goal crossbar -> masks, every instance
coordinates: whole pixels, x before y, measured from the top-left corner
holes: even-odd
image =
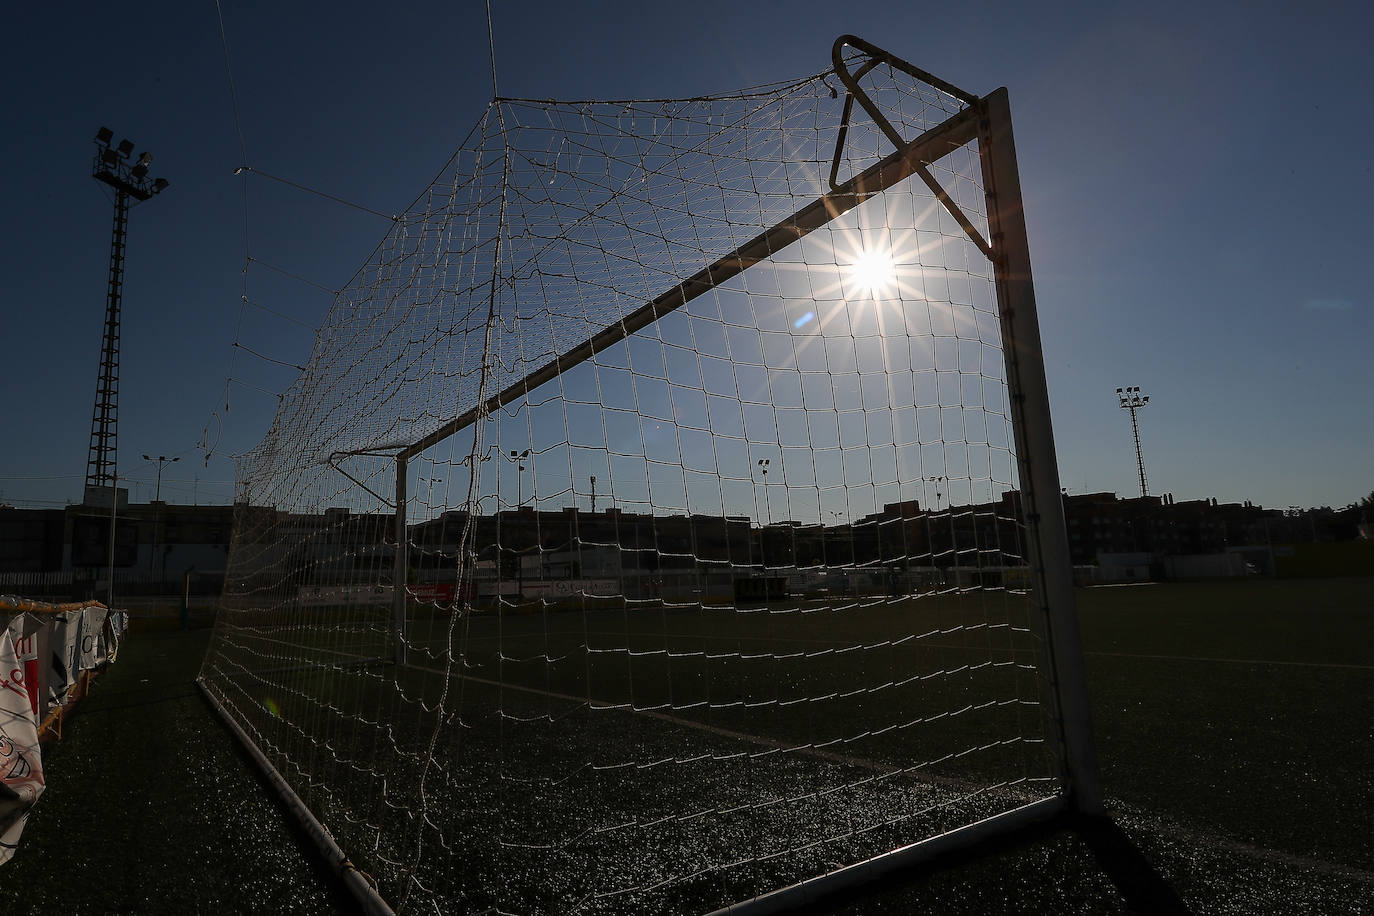
[[[976,138],[980,114],[977,105],[964,110],[927,131],[867,169],[812,202],[626,316],[522,378],[484,402],[474,406],[395,454],[402,463],[471,425],[482,415],[490,414],[717,287],[919,171],[928,164]]]

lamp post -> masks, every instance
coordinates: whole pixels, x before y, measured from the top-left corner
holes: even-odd
[[[767,488],[767,476],[770,464],[770,459],[758,459],[757,464],[761,471],[762,479],[765,515],[765,528],[771,524],[771,510],[769,504],[769,496]]]
[[[935,484],[936,490],[936,510],[939,511],[939,504],[942,496],[941,487],[943,483],[947,483],[948,479],[946,476],[937,476],[933,477],[923,478],[926,482]]]
[[[509,453],[509,460],[517,465],[518,481],[517,520],[519,519],[519,511],[523,506],[523,475],[525,468],[524,461],[529,458],[530,453],[529,449],[519,451],[512,449]],[[517,599],[523,603],[523,554],[517,552]]]
[[[529,458],[530,453],[529,448],[523,451],[519,451],[512,449],[509,453],[509,460],[516,464],[518,469],[518,491],[517,510],[523,506],[523,474],[526,469],[524,463],[525,460]]]
[[[1136,412],[1148,404],[1150,397],[1141,395],[1140,387],[1116,388],[1120,407],[1130,412],[1137,459],[1141,497],[1146,497],[1148,493],[1146,473],[1144,467]]]
[[[161,502],[160,497],[160,481],[163,468],[166,464],[174,463],[180,460],[179,456],[170,458],[160,455],[155,458],[147,454],[142,454],[143,459],[147,461],[156,461],[158,465],[154,503],[155,509],[152,550],[150,556],[149,571],[153,570],[153,559],[156,555],[158,547]]]

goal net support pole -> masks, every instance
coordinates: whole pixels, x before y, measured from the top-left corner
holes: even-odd
[[[1037,609],[1047,630],[1050,677],[1062,745],[1060,779],[1071,808],[1078,814],[1099,815],[1103,811],[1075,602],[1072,567],[1059,478],[1008,95],[1004,87],[987,95],[980,103],[979,147],[993,252],[995,286],[1005,344],[1004,353],[1020,469],[1022,510],[1033,535],[1029,540],[1030,564],[1035,578]]]
[[[395,550],[393,572],[393,594],[394,660],[398,666],[406,663],[406,584],[409,561],[408,555],[409,539],[407,527],[407,483],[408,455],[404,451],[396,456],[395,491]]]

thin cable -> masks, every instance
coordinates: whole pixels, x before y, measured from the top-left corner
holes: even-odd
[[[235,171],[236,175],[242,172],[255,174],[350,207],[366,212],[390,221],[395,221],[400,218],[396,215],[389,215],[368,207],[269,173],[244,165]]]
[[[250,256],[246,258],[247,262],[259,264],[263,267],[306,284],[333,295],[338,295],[339,291],[328,287],[265,261]],[[244,295],[245,302],[251,301]]]
[[[232,346],[237,349],[241,349],[262,360],[286,367],[296,369],[303,372],[305,367],[299,365],[270,357],[260,353],[236,341]]]
[[[309,323],[245,297],[244,301],[249,305],[260,310],[302,327],[313,331],[316,327]]]
[[[239,141],[241,170],[248,167],[245,138],[242,127],[238,101],[220,0],[215,0],[219,28],[236,134]],[[240,271],[241,301],[235,331],[236,344],[242,328],[247,298],[247,275],[249,260],[249,209],[247,176],[242,180],[243,246],[244,259]],[[202,432],[202,445],[205,450],[205,465],[207,466],[223,432],[223,422],[217,410],[213,410]],[[230,362],[224,390],[225,412],[229,413],[231,385],[236,367],[236,351],[231,350]],[[214,444],[210,443],[210,419],[218,422],[218,428]]]
[[[231,65],[226,33],[220,0],[215,0],[220,34],[231,98],[231,102],[236,131],[239,141],[242,167],[247,167],[246,145],[241,125],[237,95]]]
[[[486,13],[488,29],[489,53],[491,64],[492,94],[494,99],[499,98],[499,92],[497,84],[497,76],[496,61],[494,47],[494,35],[490,0],[486,0]]]

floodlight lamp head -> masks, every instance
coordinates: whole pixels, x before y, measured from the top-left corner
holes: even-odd
[[[117,150],[121,157],[127,159],[132,153],[134,149],[134,143],[126,138],[127,139],[122,139],[118,145]]]
[[[147,176],[148,170],[147,166],[140,163],[130,169],[130,175],[134,178],[141,181],[143,179]]]
[[[95,142],[107,147],[113,138],[113,131],[107,127],[101,126],[95,136]]]
[[[156,194],[165,190],[169,183],[167,179],[159,177],[153,181],[153,193]]]
[[[147,151],[143,151],[140,155],[137,161],[137,165],[145,168],[151,164],[152,158],[152,154]]]

